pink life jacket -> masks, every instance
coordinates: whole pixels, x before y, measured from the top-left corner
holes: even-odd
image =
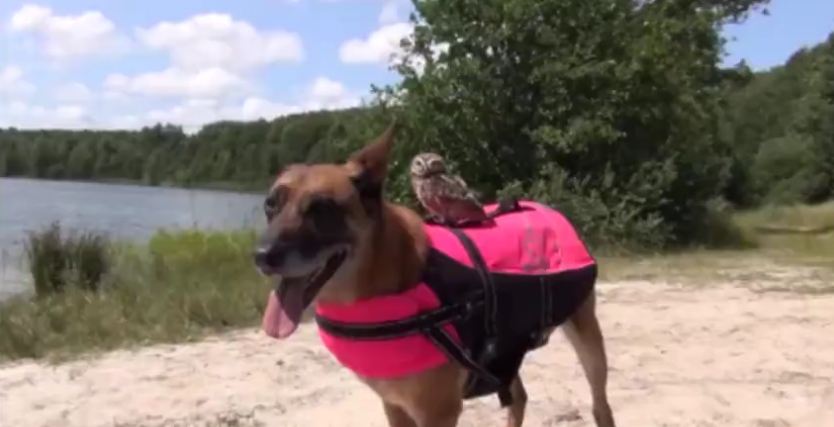
[[[571,223],[558,211],[532,201],[521,201],[519,210],[500,215],[481,225],[456,229],[430,224],[424,225],[430,248],[422,281],[403,293],[360,300],[348,305],[317,303],[316,310],[320,339],[340,363],[361,376],[371,378],[397,378],[429,370],[454,359],[474,371],[467,398],[505,390],[518,372],[524,353],[545,343],[544,329],[561,324],[589,294],[596,277],[596,263]],[[490,377],[491,381],[478,381],[476,377]],[[485,206],[488,212],[497,206]]]

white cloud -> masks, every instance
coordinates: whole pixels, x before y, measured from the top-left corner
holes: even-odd
[[[351,39],[342,44],[339,53],[342,62],[351,64],[366,63],[374,63],[389,64],[394,55],[401,54],[400,41],[404,38],[408,37],[413,33],[413,28],[412,24],[400,22],[386,25],[384,25],[372,33],[365,39]]]
[[[360,96],[340,82],[324,76],[317,77],[293,93],[288,101],[281,102],[251,93],[238,97],[216,97],[214,92],[204,88],[209,86],[194,81],[192,86],[182,86],[177,79],[187,80],[188,74],[166,81],[167,77],[154,76],[159,80],[114,74],[108,77],[101,93],[97,94],[78,82],[66,83],[55,92],[55,100],[61,103],[57,106],[32,105],[20,101],[0,102],[0,126],[13,126],[21,128],[51,128],[74,129],[88,128],[109,129],[134,129],[159,123],[170,123],[180,125],[189,133],[197,132],[204,124],[222,120],[251,121],[261,119],[271,120],[276,117],[303,111],[352,107],[360,104]],[[149,107],[142,108],[135,100],[128,102],[117,102],[128,100],[135,93],[179,94],[185,99],[169,104],[159,104],[157,100]],[[108,102],[103,104],[86,102],[92,98]],[[172,80],[178,85],[170,86]]]
[[[257,120],[262,118],[269,120],[279,116],[301,111],[301,106],[273,102],[259,97],[248,97],[242,103],[228,104],[224,105],[213,99],[189,99],[177,105],[168,108],[152,110],[145,115],[143,122],[149,124],[164,122],[181,125],[186,132],[192,133],[197,131],[205,124],[221,120]]]
[[[360,101],[359,97],[354,95],[339,82],[320,76],[304,88],[299,101],[290,103],[277,102],[256,96],[248,96],[240,102],[224,103],[214,98],[191,98],[171,107],[155,109],[145,114],[141,121],[147,125],[159,122],[166,122],[180,125],[188,132],[195,132],[208,123],[221,120],[239,120],[248,121],[262,119],[270,120],[276,117],[294,113],[312,110],[344,108],[358,105]]]
[[[105,79],[104,86],[109,92],[111,97],[116,97],[118,93],[125,93],[156,96],[198,98],[220,97],[247,92],[251,89],[249,83],[242,78],[222,68],[213,67],[198,70],[188,71],[177,68],[169,68],[159,72],[146,73],[131,77],[121,74],[111,74]]]
[[[134,114],[125,114],[113,117],[101,124],[99,128],[104,129],[115,129],[119,130],[130,129],[136,129],[151,124],[146,121],[143,121],[142,118]]]
[[[85,103],[90,101],[93,97],[92,91],[84,84],[77,82],[71,82],[63,85],[57,88],[54,94],[55,99],[61,102],[70,103]]]
[[[252,120],[265,119],[270,120],[276,117],[299,112],[303,109],[296,105],[286,104],[273,102],[262,98],[255,97],[251,97],[246,99],[240,107],[239,118],[242,120]]]
[[[122,74],[112,74],[104,80],[105,99],[116,101],[125,98],[127,94],[163,97],[179,97],[189,100],[215,98],[242,98],[253,93],[254,85],[247,80],[248,71],[273,63],[300,61],[304,56],[300,37],[296,34],[278,30],[272,31],[261,31],[244,21],[236,20],[227,14],[209,13],[194,16],[185,20],[176,22],[162,22],[145,29],[135,31],[140,41],[149,48],[166,52],[169,56],[171,64],[164,70],[129,76]],[[185,101],[177,111],[168,111],[178,116],[204,116],[208,108]]]
[[[383,5],[382,9],[378,18],[379,24],[388,24],[395,23],[399,21],[399,11],[398,7],[397,0],[387,0]]]
[[[95,124],[85,108],[81,106],[71,104],[54,107],[46,107],[38,105],[32,105],[19,101],[9,103],[0,117],[0,124],[7,126],[14,126],[20,128],[43,128],[66,129],[82,129],[95,127]]]
[[[359,97],[352,94],[347,90],[341,82],[335,81],[325,77],[317,77],[308,88],[302,108],[309,110],[346,108],[355,106],[359,104]]]
[[[147,120],[151,122],[166,122],[181,125],[185,128],[192,129],[199,128],[202,124],[219,119],[218,109],[216,101],[200,99],[192,99],[168,109],[156,109],[152,110],[146,114]]]
[[[217,67],[232,70],[244,70],[279,62],[300,62],[303,58],[303,49],[301,37],[297,34],[280,30],[260,31],[247,22],[236,20],[227,14],[209,13],[194,16],[186,20],[178,22],[161,22],[149,28],[136,30],[140,41],[150,48],[165,51],[169,54],[173,64],[179,68],[190,70]]]
[[[340,48],[340,58],[342,62],[350,64],[372,63],[390,65],[404,62],[410,65],[418,74],[422,74],[425,66],[425,62],[422,57],[414,56],[406,57],[406,52],[399,46],[402,40],[412,37],[414,29],[411,23],[401,22],[383,25],[372,33],[365,39],[351,39],[342,44]],[[446,42],[432,45],[431,53],[436,60],[440,54],[448,51],[449,46]]]
[[[0,69],[0,95],[7,97],[13,97],[15,98],[28,96],[35,91],[35,86],[24,79],[24,74],[21,68],[13,65],[8,65]]]
[[[344,96],[346,91],[343,84],[325,77],[317,77],[314,81],[311,87],[311,95],[315,98],[325,100],[337,99]]]
[[[57,15],[49,8],[33,4],[25,4],[13,14],[8,27],[12,32],[31,33],[37,37],[43,51],[46,55],[58,60],[64,60],[72,58],[110,53],[117,51],[124,46],[125,39],[117,34],[115,25],[99,11],[87,11],[77,15]]]

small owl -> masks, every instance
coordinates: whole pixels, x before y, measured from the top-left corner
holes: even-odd
[[[447,174],[444,158],[435,153],[420,153],[413,158],[410,167],[411,183],[417,198],[433,219],[442,223],[453,225],[470,222],[478,222],[486,220],[487,216],[481,204],[465,182],[458,176]]]

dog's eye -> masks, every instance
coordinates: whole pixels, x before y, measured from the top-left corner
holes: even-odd
[[[285,190],[282,188],[278,188],[264,200],[264,211],[267,219],[271,219],[272,217],[279,213],[284,203],[285,199]]]
[[[337,233],[341,231],[339,218],[341,218],[342,208],[336,201],[328,198],[319,198],[311,200],[308,205],[304,215],[320,233],[327,234]]]
[[[272,210],[273,210],[277,208],[277,201],[275,197],[270,196],[265,199],[264,204],[265,209]]]
[[[310,201],[306,210],[306,214],[310,216],[315,217],[326,216],[330,212],[335,210],[339,207],[334,200],[327,198],[317,198]]]
[[[264,212],[267,218],[271,220],[277,212],[277,203],[274,197],[267,197],[264,202]]]

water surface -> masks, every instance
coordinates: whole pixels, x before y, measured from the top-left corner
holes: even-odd
[[[261,212],[262,197],[257,195],[218,191],[196,190],[79,182],[0,178],[0,300],[28,289],[22,253],[24,240],[28,231],[40,229],[57,220],[66,229],[94,230],[106,233],[113,238],[144,241],[160,228],[173,229],[199,228],[204,229],[230,229],[262,226],[263,220]]]

